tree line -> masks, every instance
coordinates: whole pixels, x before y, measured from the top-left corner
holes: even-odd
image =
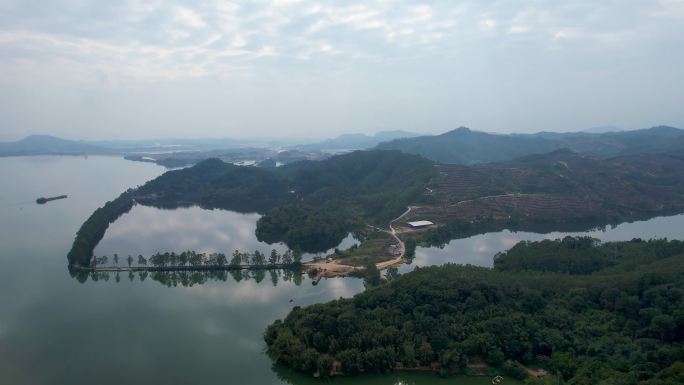
[[[128,190],[112,201],[107,202],[104,206],[95,210],[79,229],[67,257],[70,266],[75,266],[86,267],[90,265],[94,249],[103,237],[109,225],[115,221],[122,215],[130,211],[134,204],[133,196],[136,190],[132,189]]]
[[[194,251],[156,253],[147,258],[139,254],[136,259],[131,255],[121,259],[117,253],[113,254],[111,259],[107,255],[92,258],[90,264],[92,269],[114,265],[118,267],[120,262],[126,263],[128,267],[143,267],[147,266],[160,267],[223,267],[229,268],[246,267],[283,267],[300,268],[302,263],[302,252],[288,250],[282,254],[274,249],[267,255],[256,249],[253,253],[234,251],[230,257],[222,253],[201,253]]]

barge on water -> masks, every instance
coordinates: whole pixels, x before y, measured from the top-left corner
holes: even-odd
[[[67,198],[67,195],[61,195],[59,196],[51,197],[45,198],[47,197],[41,197],[37,199],[36,198],[36,203],[39,204],[44,204],[50,201]]]

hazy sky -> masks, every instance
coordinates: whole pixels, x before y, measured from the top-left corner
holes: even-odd
[[[72,138],[226,137],[325,137],[347,132],[370,132],[392,129],[437,133],[463,125],[484,131],[517,132],[577,130],[607,124],[633,128],[664,124],[684,127],[684,0],[431,1],[373,0],[353,2],[279,0],[244,2],[210,1],[166,1],[0,0],[0,140],[14,139],[32,133],[47,133]]]

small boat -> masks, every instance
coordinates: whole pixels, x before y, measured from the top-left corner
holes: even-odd
[[[44,204],[50,201],[67,198],[67,195],[61,195],[59,196],[51,197],[45,198],[47,197],[41,197],[37,199],[36,198],[36,203],[39,204]]]

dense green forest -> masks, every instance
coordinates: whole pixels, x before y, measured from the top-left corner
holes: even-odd
[[[277,207],[269,211],[257,221],[256,235],[258,240],[271,244],[282,241],[287,244],[302,250],[328,250],[338,245],[353,228],[361,226],[361,222],[352,218],[344,210],[320,210],[308,205],[300,203],[294,203]]]
[[[327,375],[336,360],[345,374],[364,372],[385,372],[398,367],[433,368],[444,374],[464,370],[469,362],[481,360],[511,376],[523,379],[528,375],[522,365],[536,364],[547,368],[549,376],[536,382],[554,384],[560,381],[573,385],[618,384],[681,385],[684,374],[684,242],[662,240],[621,242],[602,244],[587,238],[567,238],[561,241],[526,242],[499,256],[495,269],[455,265],[421,268],[354,297],[292,310],[285,319],[276,321],[265,332],[268,353],[274,361],[304,372]],[[586,271],[567,261],[575,258],[583,262],[597,258]]]
[[[497,254],[494,258],[494,269],[501,271],[517,272],[532,271],[553,272],[569,274],[589,274],[613,266],[620,265],[624,268],[631,265],[638,266],[645,256],[656,258],[671,257],[684,251],[682,242],[678,241],[665,242],[661,241],[649,242],[640,242],[637,238],[632,242],[613,242],[601,244],[599,240],[589,237],[566,237],[558,240],[545,240],[537,242],[521,241],[508,251]]]
[[[320,210],[344,210],[348,214],[342,220],[347,221],[350,215],[357,215],[368,221],[385,224],[392,216],[403,211],[408,203],[416,199],[425,184],[434,173],[432,162],[418,156],[405,154],[395,151],[358,151],[337,156],[321,161],[304,161],[270,169],[237,166],[225,163],[217,159],[209,159],[187,169],[170,171],[140,187],[137,194],[150,197],[141,203],[173,207],[187,202],[210,208],[220,208],[241,211],[254,211],[263,213],[278,207],[290,204],[289,211],[300,209],[306,212],[304,216],[313,209]],[[296,202],[305,203],[302,205],[291,205]]]

